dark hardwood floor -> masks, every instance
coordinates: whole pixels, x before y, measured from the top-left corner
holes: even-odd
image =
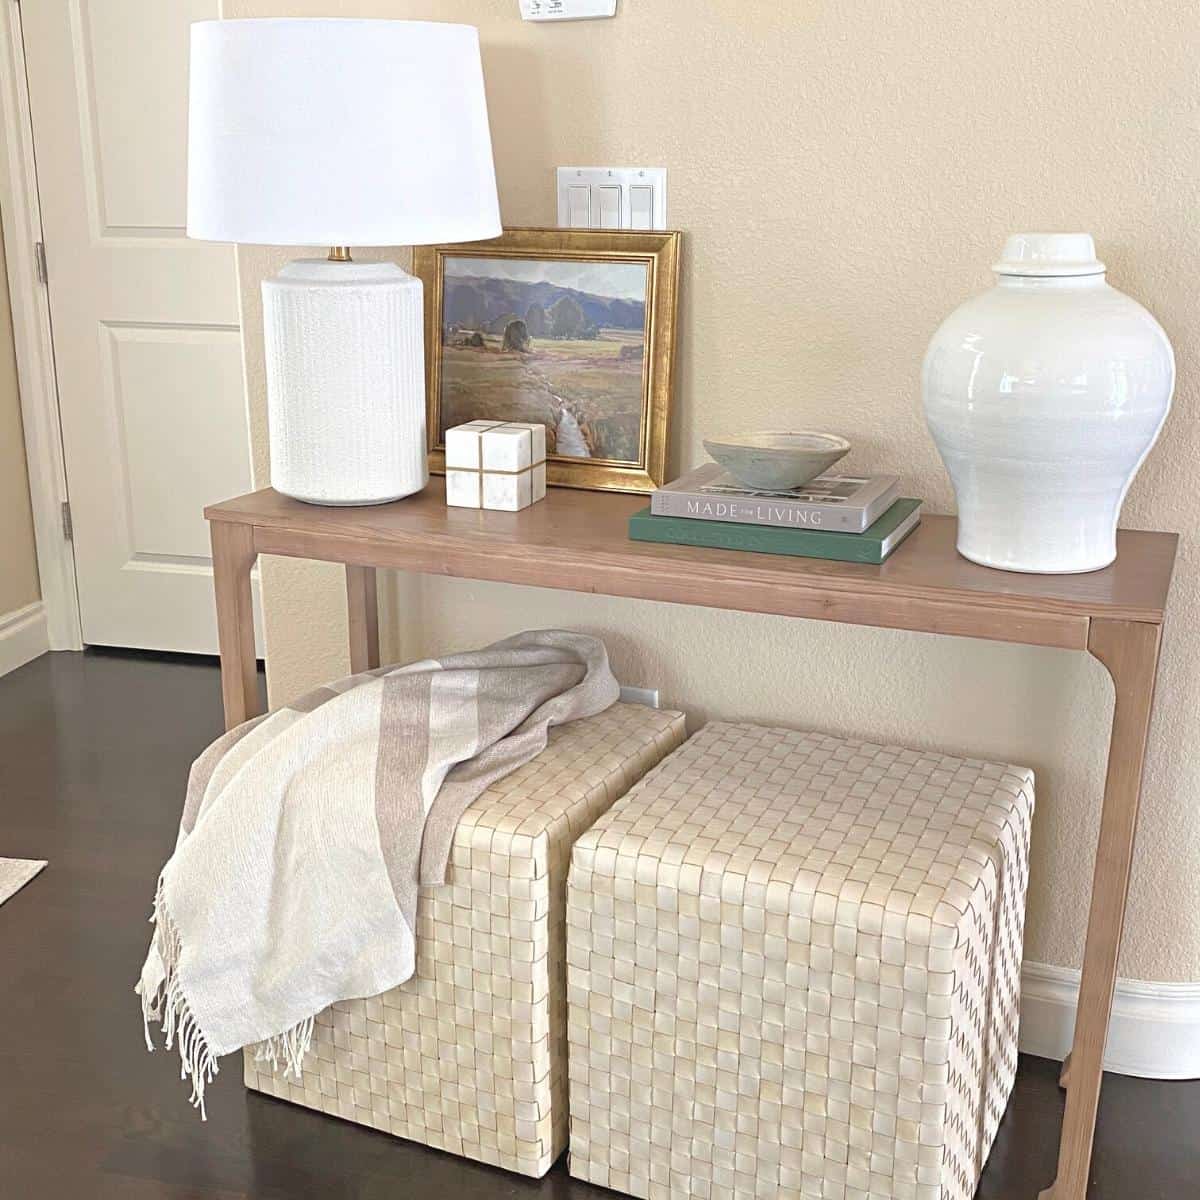
[[[189,1106],[174,1054],[146,1054],[133,986],[147,945],[149,908],[157,872],[173,844],[188,764],[221,727],[217,672],[207,660],[94,651],[45,656],[0,680],[0,855],[50,859],[45,872],[0,908],[0,1199],[5,1200],[150,1200],[319,1197],[323,1200],[523,1198],[595,1200],[615,1194],[569,1180],[563,1161],[541,1182],[529,1181],[245,1091],[236,1057],[210,1088],[207,1124]],[[1091,1192],[1094,1200],[1180,1200],[1200,1196],[1200,1083],[1157,1083],[1111,1076],[1105,1082]],[[1061,1106],[1055,1062],[1023,1059],[1016,1092],[980,1188],[981,1199],[1031,1200],[1052,1177]]]

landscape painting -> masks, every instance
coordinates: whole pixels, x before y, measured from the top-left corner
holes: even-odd
[[[645,370],[649,265],[644,261],[587,260],[575,258],[445,256],[443,260],[438,422],[439,445],[447,428],[476,419],[542,422],[547,428],[547,454],[559,458],[636,464],[642,461],[647,402]]]

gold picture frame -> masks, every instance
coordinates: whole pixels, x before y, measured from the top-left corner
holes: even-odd
[[[413,271],[424,287],[429,466],[432,473],[445,473],[443,427],[473,419],[540,420],[548,426],[547,482],[555,486],[647,493],[664,482],[674,385],[680,234],[673,231],[624,231],[513,227],[490,241],[413,248]],[[519,298],[532,295],[540,282],[539,295],[559,294],[551,316],[534,301],[521,317],[514,312],[488,318],[477,309],[496,302],[488,287]],[[580,301],[557,312],[565,288],[546,279],[576,276],[601,288],[626,290],[627,298],[566,287]],[[447,296],[460,306],[474,304],[470,322],[448,319]],[[604,313],[625,323],[622,329],[602,327]],[[643,304],[642,341],[637,340],[636,305]],[[644,301],[633,298],[642,270],[645,276]],[[561,442],[581,447],[579,455],[558,453]],[[640,394],[634,394],[640,355]],[[544,337],[529,332],[528,326],[538,324]],[[637,429],[631,428],[636,406]]]

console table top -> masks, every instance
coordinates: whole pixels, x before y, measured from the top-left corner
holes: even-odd
[[[269,488],[208,507],[204,513],[211,521],[252,526],[256,551],[468,578],[1027,643],[1085,649],[1091,618],[1162,623],[1178,539],[1173,533],[1120,530],[1117,561],[1105,570],[1077,575],[1035,575],[998,571],[971,563],[955,552],[956,519],[924,514],[919,526],[882,566],[630,541],[627,532],[628,517],[648,504],[647,496],[553,488],[545,500],[516,513],[446,507],[443,480],[436,477],[422,493],[390,504],[370,507],[323,507],[297,502]]]

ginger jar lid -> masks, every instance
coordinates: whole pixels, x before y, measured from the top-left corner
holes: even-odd
[[[1006,276],[1061,277],[1084,276],[1105,274],[1105,265],[1096,258],[1093,238],[1087,233],[1025,233],[1010,235],[1005,243],[1000,261],[990,268],[997,274]]]

